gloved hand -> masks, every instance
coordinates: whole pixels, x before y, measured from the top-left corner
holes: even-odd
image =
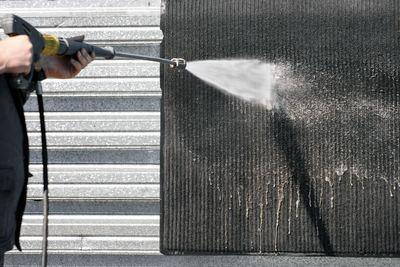
[[[29,39],[27,35],[21,35],[20,36],[10,37],[0,41],[0,74],[5,73],[23,73],[28,74],[30,71],[32,60],[33,49],[32,44]]]
[[[47,78],[54,78],[65,79],[74,77],[84,68],[91,62],[95,59],[95,55],[93,51],[90,56],[85,49],[83,49],[75,55],[78,60],[75,60],[73,56],[41,56],[40,60],[40,64],[44,71]],[[68,39],[71,40],[81,42],[84,40],[84,36],[78,36]]]

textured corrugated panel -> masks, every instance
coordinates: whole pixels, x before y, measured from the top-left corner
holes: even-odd
[[[135,254],[159,254],[159,137],[160,125],[159,110],[161,94],[158,63],[118,58],[110,61],[98,59],[80,73],[77,78],[68,80],[49,79],[43,82],[49,152],[49,187],[50,205],[49,228],[49,253],[85,253],[101,255],[113,253]],[[84,34],[86,42],[112,47],[120,51],[158,56],[162,33],[159,27],[160,17],[160,1],[104,1],[0,1],[0,14],[13,13],[21,16],[37,27],[41,32],[66,37]],[[33,174],[28,187],[28,202],[23,222],[21,242],[25,254],[13,251],[9,252],[22,264],[39,265],[39,261],[24,263],[24,255],[38,254],[41,248],[41,234],[42,220],[41,211],[42,177],[40,129],[36,98],[33,94],[25,106],[31,153],[31,163],[30,170]],[[86,265],[84,261],[76,264]]]
[[[279,70],[276,82],[280,107],[273,110],[237,99],[212,88],[187,72],[178,73],[165,68],[163,83],[161,185],[161,244],[162,252],[169,254],[190,253],[310,253],[356,255],[399,255],[400,207],[400,107],[400,56],[398,52],[399,24],[399,1],[364,0],[335,1],[307,0],[230,1],[220,0],[188,1],[168,0],[163,28],[165,39],[165,54],[167,58],[177,54],[188,60],[188,66],[195,60],[230,58],[258,58],[271,64]]]

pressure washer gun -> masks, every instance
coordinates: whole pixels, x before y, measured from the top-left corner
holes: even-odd
[[[73,41],[62,37],[57,37],[53,35],[45,34],[40,33],[37,29],[21,18],[12,14],[7,14],[0,19],[0,24],[4,30],[4,33],[10,36],[23,35],[27,35],[29,38],[33,46],[33,62],[31,71],[28,75],[18,74],[13,75],[9,80],[10,87],[17,89],[27,89],[32,81],[36,72],[40,72],[41,68],[39,64],[40,55],[50,56],[59,55],[57,56],[70,55],[74,55],[83,48],[89,53],[94,52],[97,57],[102,57],[106,59],[113,59],[115,56],[154,61],[162,63],[169,64],[171,68],[180,69],[186,69],[186,62],[184,59],[180,58],[167,59],[133,54],[116,52],[113,47],[107,47],[103,48],[88,44],[84,42]]]

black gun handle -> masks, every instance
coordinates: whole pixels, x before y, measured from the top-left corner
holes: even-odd
[[[63,38],[60,38],[60,47],[57,53],[57,55],[74,55],[83,48],[90,54],[91,52],[95,52],[96,56],[101,57],[103,57],[107,59],[111,59],[115,57],[115,52],[113,48],[112,47],[106,48],[102,48],[88,44],[83,42],[79,42],[70,40],[67,40]]]

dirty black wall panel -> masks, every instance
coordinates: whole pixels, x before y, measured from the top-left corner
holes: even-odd
[[[312,0],[301,1],[289,0],[199,0],[189,1],[165,0],[166,8],[162,27],[164,34],[163,52],[167,58],[182,57],[190,61],[197,60],[231,58],[257,58],[282,68],[282,90],[278,96],[279,108],[270,109],[241,100],[212,88],[186,71],[177,72],[166,67],[163,74],[162,136],[161,251],[166,254],[207,253],[291,253],[353,255],[400,255],[400,183],[400,115],[399,0],[352,0],[348,1]]]

